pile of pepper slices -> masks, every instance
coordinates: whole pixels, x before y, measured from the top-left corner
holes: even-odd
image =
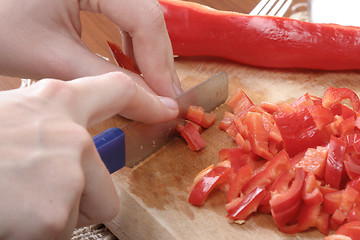
[[[285,233],[298,233],[315,227],[323,234],[328,235],[330,230],[336,230],[336,236],[341,235],[342,239],[355,239],[360,238],[360,101],[356,93],[349,89],[329,87],[325,92],[323,98],[316,97],[307,93],[291,104],[284,103],[278,104],[264,102],[256,106],[243,91],[239,90],[225,102],[234,110],[225,114],[218,127],[227,133],[238,144],[237,148],[222,149],[219,153],[219,163],[210,166],[199,173],[195,178],[189,198],[190,203],[197,206],[203,205],[211,191],[218,189],[227,190],[226,208],[228,217],[238,222],[244,221],[253,212],[271,214],[279,230]],[[191,122],[179,130],[184,137],[183,129],[189,125],[193,131],[188,132],[186,139],[192,150],[199,150],[204,144],[199,136],[198,128]],[[198,124],[206,117],[200,107],[191,107],[187,119],[195,119]],[[342,103],[346,99],[350,100],[352,108]],[[331,235],[325,239],[338,239]],[[196,148],[198,142],[202,143]]]

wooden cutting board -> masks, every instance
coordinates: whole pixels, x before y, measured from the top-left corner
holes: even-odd
[[[236,146],[232,140],[223,132],[218,129],[218,123],[222,118],[225,110],[229,110],[227,106],[222,105],[215,111],[219,120],[213,126],[202,134],[207,143],[206,147],[198,153],[190,151],[185,142],[178,137],[133,169],[123,168],[112,175],[117,190],[120,198],[120,212],[117,217],[105,225],[120,239],[184,239],[188,240],[193,239],[215,240],[224,239],[322,239],[323,235],[316,230],[294,235],[284,234],[278,231],[270,215],[260,214],[254,214],[242,225],[233,223],[226,218],[225,203],[225,193],[218,191],[212,193],[203,207],[195,207],[187,202],[189,193],[188,189],[197,173],[211,164],[218,162],[218,153],[221,148]],[[321,98],[327,86],[348,87],[360,94],[360,71],[352,71],[331,72],[287,69],[266,69],[247,66],[216,58],[176,58],[176,67],[184,89],[187,89],[221,71],[226,71],[229,75],[229,94],[233,93],[236,88],[241,88],[245,91],[255,104],[265,101],[274,102],[291,102],[308,92]]]

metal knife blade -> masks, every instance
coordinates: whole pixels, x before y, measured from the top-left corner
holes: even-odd
[[[221,72],[188,90],[175,98],[179,106],[179,114],[177,118],[171,121],[157,124],[146,124],[133,121],[119,128],[111,128],[101,133],[93,138],[94,142],[103,161],[107,167],[110,173],[114,172],[121,168],[125,165],[129,167],[133,167],[172,140],[176,133],[176,127],[185,121],[186,114],[189,106],[194,105],[203,107],[207,113],[224,103],[228,96],[228,77],[225,72]]]

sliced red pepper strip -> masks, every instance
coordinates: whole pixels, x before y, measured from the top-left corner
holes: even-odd
[[[220,11],[195,3],[182,1],[160,0],[164,13],[166,24],[175,54],[182,56],[214,56],[221,57],[247,64],[264,67],[326,69],[330,70],[353,69],[360,69],[360,44],[358,40],[360,36],[360,30],[355,27],[348,27],[332,24],[317,24],[286,18],[266,16],[252,16],[234,12]],[[329,49],[336,49],[336,51],[329,51]]]
[[[360,192],[360,176],[359,176],[355,178],[354,178],[346,184],[348,185],[346,186],[350,186],[356,190]]]
[[[334,235],[325,236],[327,237],[323,238],[323,240],[353,240],[349,237],[344,235],[336,234],[332,234]]]
[[[253,176],[253,172],[252,168],[250,164],[247,164],[239,169],[236,174],[234,179],[233,179],[231,183],[227,194],[227,198],[226,202],[228,203],[240,196],[242,189],[245,185],[251,178]]]
[[[301,195],[305,177],[305,173],[303,169],[297,168],[295,174],[295,178],[289,189],[284,192],[277,193],[276,191],[272,193],[272,196],[269,203],[270,203],[271,211],[273,217],[277,225],[277,226],[281,226],[295,219],[299,211],[302,202]]]
[[[358,154],[360,154],[360,134],[358,133],[352,133],[354,134],[349,134],[342,138],[346,143],[346,152],[350,152],[354,151]],[[358,163],[360,164],[360,159]]]
[[[203,108],[199,106],[190,105],[187,112],[186,119],[190,120],[191,121],[200,125],[201,125],[202,119],[204,118],[205,112]]]
[[[249,108],[250,107],[254,105],[250,99],[241,89],[237,89],[237,91],[226,100],[226,104],[230,106],[230,107],[233,111],[235,115],[237,115],[243,112]]]
[[[339,132],[341,136],[346,136],[346,135],[354,133],[355,125],[355,118],[353,117],[349,117],[345,119],[344,119],[342,123],[340,124],[339,128]]]
[[[302,109],[293,113],[289,113],[281,112],[273,116],[280,131],[283,140],[284,146],[290,157],[292,157],[299,153],[308,148],[320,146],[325,143],[324,139],[315,123],[313,118],[307,109]]]
[[[234,115],[234,114],[227,111],[224,114],[224,116],[222,120],[220,121],[219,125],[219,129],[222,130],[226,131],[230,126],[233,122],[235,116]]]
[[[349,222],[354,221],[360,221],[360,206],[358,205],[356,205],[348,212],[347,219]]]
[[[232,171],[231,168],[224,167],[220,166],[214,168],[208,173],[199,180],[196,184],[192,190],[188,202],[194,205],[199,206],[203,205],[205,201],[210,193],[215,187],[228,181],[229,179],[230,172]]]
[[[216,115],[213,113],[206,113],[203,107],[190,105],[186,115],[186,119],[187,119],[197,124],[198,124],[204,128],[208,128],[212,126],[215,123],[216,119]]]
[[[320,131],[324,139],[325,139],[328,141],[330,138],[330,136],[326,128],[327,125],[333,122],[334,116],[334,115],[331,111],[331,110],[325,108],[321,105],[315,105],[313,106],[308,106],[307,108],[309,112],[313,118],[316,125]]]
[[[194,125],[190,123],[187,123],[180,131],[181,136],[183,137],[188,144],[189,148],[194,151],[198,151],[206,145],[206,143],[200,134],[198,130],[199,129],[196,129]]]
[[[314,204],[316,205],[308,204],[303,204],[299,212],[298,223],[297,223],[290,225],[282,225],[278,226],[278,229],[283,232],[286,233],[292,234],[304,231],[312,227],[317,227],[319,223],[318,221],[319,215],[320,217],[321,205],[319,204]],[[328,231],[328,226],[326,230],[326,226],[322,226],[322,231],[327,231]],[[325,225],[327,223],[321,222]],[[328,219],[328,214],[327,216],[327,221]]]
[[[243,190],[243,193],[246,195],[258,186],[263,187],[265,188],[275,181],[283,172],[290,171],[291,167],[288,154],[287,155],[286,151],[282,150],[276,155],[266,167],[265,169],[256,173],[254,177],[250,179],[250,180],[246,185]]]
[[[332,214],[339,208],[342,200],[342,197],[343,191],[338,191],[334,192],[330,192],[324,195],[323,211],[327,213]]]
[[[323,202],[323,195],[320,190],[319,188],[320,184],[319,183],[316,179],[314,174],[312,173],[307,173],[304,184],[302,195],[302,197],[305,203],[309,205],[314,205],[319,204]]]
[[[108,41],[107,40],[108,45],[110,48],[112,55],[114,59],[118,65],[119,66],[123,68],[131,71],[135,73],[140,74],[140,73],[135,67],[135,65],[133,61],[129,56],[125,55],[119,46],[112,42]]]
[[[216,115],[213,113],[206,113],[202,107],[190,105],[187,112],[186,118],[191,121],[205,128],[208,128],[214,124],[216,120]]]
[[[318,217],[316,224],[317,229],[322,233],[325,235],[328,235],[329,233],[329,224],[330,214],[326,213],[322,211],[321,211]]]
[[[344,167],[344,159],[345,153],[346,143],[342,140],[333,136],[331,136],[326,166],[325,173],[325,183],[330,185],[331,187],[339,189],[343,173]]]
[[[343,104],[341,104],[342,110],[342,115],[344,119],[346,119],[350,117],[354,117],[356,120],[357,116],[356,112],[345,105]]]
[[[269,152],[268,131],[266,131],[261,113],[255,112],[248,112],[246,115],[246,123],[248,131],[250,144],[251,144],[251,148],[254,153],[267,160],[271,160],[274,156]]]
[[[251,213],[256,211],[261,202],[261,200],[265,197],[266,193],[265,189],[260,187],[256,187],[255,189],[248,194],[240,201],[232,200],[236,202],[232,203],[228,203],[230,204],[227,206],[228,217],[235,220],[245,220]]]
[[[292,103],[292,106],[296,108],[297,107],[303,107],[314,106],[314,102],[313,100],[307,92],[306,94],[305,94],[296,100]]]
[[[347,216],[344,212],[339,209],[336,209],[334,213],[331,217],[331,221],[334,223],[339,226],[343,224],[345,221],[347,217]]]
[[[348,176],[349,176],[350,179],[352,179],[356,178],[360,176],[360,165],[356,163],[356,162],[352,159],[356,157],[354,157],[349,154],[345,154],[344,166]]]
[[[308,148],[305,153],[305,154],[295,165],[295,167],[302,168],[307,172],[312,173],[318,177],[318,178],[323,179],[325,174],[325,170],[327,157],[328,153],[328,148],[319,146],[315,149],[316,148]]]
[[[352,105],[353,110],[357,112],[360,110],[360,102],[359,98],[355,92],[350,89],[346,88],[339,88],[329,87],[325,92],[322,101],[322,105],[326,108],[330,108],[333,106],[342,102],[342,100],[349,99]]]
[[[357,240],[360,239],[360,221],[353,221],[351,222],[343,224],[345,225],[340,226],[338,230],[337,230],[335,234],[344,235],[349,237],[353,240]]]
[[[239,148],[224,148],[219,151],[219,162],[226,161],[226,160],[230,161],[232,167],[235,173],[241,168],[249,164],[252,166],[256,166],[253,162],[257,161],[257,157],[255,154],[246,152],[243,149]]]

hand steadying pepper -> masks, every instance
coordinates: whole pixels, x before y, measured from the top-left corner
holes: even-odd
[[[78,1],[62,0],[49,1],[45,0],[19,1],[5,0],[1,2],[0,21],[1,36],[0,41],[0,55],[4,57],[0,58],[0,73],[12,76],[39,79],[46,77],[68,80],[81,77],[116,71],[122,71],[151,92],[151,89],[159,95],[174,97],[181,91],[180,84],[174,68],[172,48],[169,39],[160,5],[156,0],[136,0],[132,1],[126,0],[82,0]],[[80,11],[89,11],[103,14],[111,20],[120,28],[123,35],[124,52],[133,58],[143,75],[144,79],[128,72],[110,63],[91,52],[81,40],[81,32]]]

